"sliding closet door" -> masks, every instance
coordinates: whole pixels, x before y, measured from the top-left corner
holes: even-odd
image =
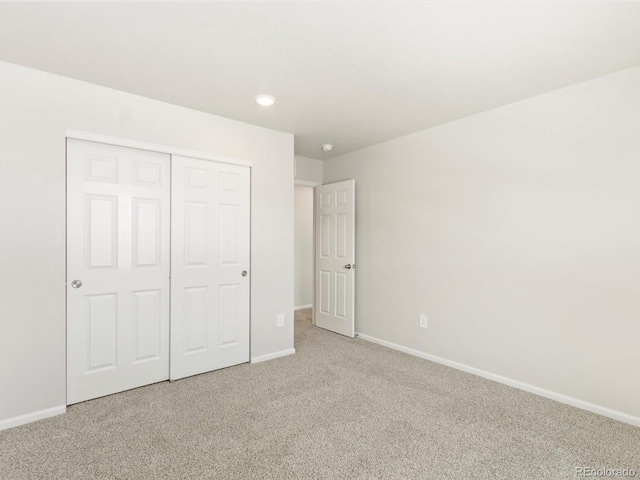
[[[169,369],[170,155],[85,141],[68,139],[67,147],[67,403],[71,404],[168,379]]]
[[[249,361],[250,213],[250,168],[178,156],[172,156],[172,208],[171,349],[171,379],[177,379]]]

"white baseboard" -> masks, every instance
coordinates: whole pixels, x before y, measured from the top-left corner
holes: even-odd
[[[251,363],[253,364],[278,358],[290,355],[295,354],[295,347],[290,349],[276,352],[269,354],[251,358]]]
[[[0,421],[0,430],[4,430],[43,419],[62,414],[66,412],[66,406],[63,405],[22,415]]]
[[[632,415],[561,394],[505,377],[473,367],[407,347],[373,337],[364,334],[356,333],[358,338],[409,354],[414,356],[450,367],[488,379],[500,383],[562,403],[623,422],[635,426],[640,427],[640,418]]]
[[[313,307],[313,304],[309,304],[309,305],[296,306],[294,307],[294,311],[299,310],[311,308]]]

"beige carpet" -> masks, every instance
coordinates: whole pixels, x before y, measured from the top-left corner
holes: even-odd
[[[576,479],[575,467],[634,467],[640,479],[640,429],[356,339],[352,340],[315,328],[303,312],[296,321],[296,355],[259,364],[239,366],[175,382],[158,384],[69,407],[68,414],[0,432],[0,478],[4,480],[41,479],[345,479]]]

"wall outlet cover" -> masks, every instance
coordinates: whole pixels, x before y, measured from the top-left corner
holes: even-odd
[[[277,317],[277,327],[283,327],[284,325],[284,314],[278,314]]]
[[[419,326],[422,328],[428,328],[428,318],[426,314],[420,314],[419,321]]]

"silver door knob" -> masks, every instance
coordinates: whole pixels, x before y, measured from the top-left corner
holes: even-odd
[[[82,281],[78,280],[75,280],[71,282],[71,286],[76,289],[81,287],[82,285]]]
[[[245,277],[247,276],[247,271],[245,270],[243,271],[242,272],[242,276]]]
[[[346,269],[350,269],[355,268],[355,265],[349,264],[348,264],[343,267]]]

